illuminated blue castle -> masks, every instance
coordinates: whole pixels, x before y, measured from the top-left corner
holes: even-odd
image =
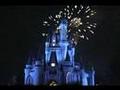
[[[95,84],[94,76],[95,72],[93,68],[91,70],[87,71],[83,68],[81,67],[80,63],[75,62],[74,58],[75,52],[75,46],[72,40],[69,39],[67,35],[67,20],[63,19],[65,20],[61,20],[61,22],[59,25],[59,31],[57,32],[53,32],[52,35],[49,35],[45,43],[45,59],[43,60],[39,60],[38,58],[32,59],[32,62],[30,58],[30,56],[28,61],[31,61],[27,63],[25,68],[24,71],[24,84],[27,85],[53,85],[72,84],[79,84],[83,86],[94,86]],[[31,62],[33,63],[30,63]]]

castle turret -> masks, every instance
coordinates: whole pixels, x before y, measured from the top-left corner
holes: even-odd
[[[71,45],[69,45],[68,50],[68,52],[70,59],[71,64],[74,66],[74,59],[75,51],[75,47],[74,47]]]
[[[67,48],[69,44],[67,38],[67,31],[68,23],[66,19],[62,19],[64,20],[61,20],[61,22],[59,26],[60,34],[60,43],[59,44],[61,48],[62,54],[61,52],[62,57],[61,55],[63,61],[64,60],[66,59],[67,52]]]
[[[95,71],[93,67],[92,68],[89,74],[89,85],[94,86],[95,84]]]
[[[69,84],[80,84],[80,67],[76,65],[73,69],[73,70],[67,73],[66,78],[66,83]]]
[[[88,83],[88,79],[89,75],[88,72],[87,74],[83,68],[81,71],[82,83],[83,86],[88,86],[89,84]]]
[[[41,66],[40,61],[35,61],[35,65],[33,69],[33,71],[34,73],[31,72],[33,79],[33,85],[39,85],[39,84],[41,80],[41,76],[40,78],[41,74]]]
[[[25,77],[24,80],[24,84],[27,85],[29,84],[29,80],[28,82],[27,79],[30,74],[32,66],[31,63],[31,59],[29,55],[28,60],[28,62],[25,67],[24,72]]]
[[[33,58],[31,59],[29,55],[28,59],[29,63],[27,64],[26,65],[24,72],[25,73],[25,77],[24,81],[25,85],[39,85],[41,78],[40,80],[41,76],[40,78],[41,74],[41,64],[40,60],[35,59],[37,58]],[[39,79],[38,80],[38,78],[39,78]]]
[[[67,31],[68,23],[66,19],[62,19],[60,25],[59,24],[60,34],[60,41],[66,41],[67,39]]]

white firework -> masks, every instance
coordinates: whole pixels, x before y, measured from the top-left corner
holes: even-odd
[[[43,25],[46,27],[50,27],[48,26],[54,25],[56,28],[56,30],[59,25],[60,20],[64,18],[66,18],[68,21],[68,29],[69,27],[68,33],[75,34],[71,36],[74,36],[75,38],[79,38],[78,39],[77,43],[80,39],[84,39],[89,40],[89,35],[91,35],[87,33],[91,33],[92,36],[94,33],[95,28],[94,30],[95,27],[96,29],[96,22],[93,21],[95,21],[93,16],[97,13],[89,7],[91,6],[85,6],[85,7],[82,5],[76,5],[72,6],[68,5],[67,6],[58,12],[59,13],[53,16],[50,15],[48,18],[48,20],[45,20],[43,23]],[[51,23],[52,22],[54,23]]]

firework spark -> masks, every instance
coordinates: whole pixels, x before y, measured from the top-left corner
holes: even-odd
[[[71,6],[67,5],[64,9],[63,7],[63,10],[59,11],[58,14],[57,14],[53,16],[50,15],[48,18],[48,20],[46,20],[43,22],[43,26],[48,27],[52,25],[54,25],[56,27],[56,31],[59,25],[60,20],[64,18],[66,18],[68,21],[68,29],[69,27],[68,33],[72,33],[69,35],[72,35],[72,39],[73,37],[75,42],[75,38],[77,38],[77,43],[80,39],[84,39],[89,40],[89,35],[88,33],[90,32],[92,36],[94,33],[94,28],[96,28],[96,22],[94,22],[94,18],[93,17],[96,13],[95,11],[91,10],[90,6],[83,7],[85,6],[81,5],[79,6],[77,5]],[[45,35],[47,34],[43,35],[43,36],[47,36]],[[52,22],[54,23],[51,23]]]

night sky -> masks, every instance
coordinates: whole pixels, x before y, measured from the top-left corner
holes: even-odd
[[[47,31],[45,28],[41,27],[41,23],[43,19],[44,18],[51,14],[53,14],[58,11],[57,10],[61,9],[61,6],[54,6],[50,5],[52,6],[1,6],[0,9],[0,38],[1,36],[0,45],[0,84],[7,84],[10,79],[11,79],[13,75],[16,75],[20,84],[23,84],[24,76],[24,66],[27,61],[26,56],[31,53],[32,53],[32,55],[37,53],[37,52],[40,47],[41,54],[43,53],[44,47],[43,48],[45,39],[42,38],[40,33],[44,31],[44,30]],[[82,63],[86,64],[86,66],[91,66],[92,64],[95,68],[96,72],[96,82],[101,85],[120,85],[120,61],[119,56],[120,58],[119,52],[118,52],[120,48],[119,41],[120,21],[120,6],[107,6],[97,5],[92,7],[97,11],[97,13],[95,18],[97,21],[97,26],[95,34],[89,41],[81,41],[78,46],[77,44],[76,51],[76,60],[80,61]],[[81,56],[83,58],[80,60]]]

